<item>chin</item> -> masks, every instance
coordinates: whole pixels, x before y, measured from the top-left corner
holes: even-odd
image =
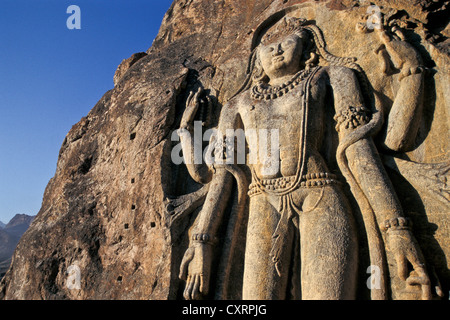
[[[272,70],[277,71],[278,71],[282,70],[286,68],[286,63],[284,61],[280,61],[278,62],[274,62],[272,65]]]

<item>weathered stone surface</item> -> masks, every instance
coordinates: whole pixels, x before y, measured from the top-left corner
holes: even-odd
[[[131,56],[130,58],[126,59],[124,59],[118,67],[115,73],[113,78],[114,82],[114,85],[116,85],[126,72],[139,60],[147,55],[145,52],[139,52],[141,53],[136,53]]]
[[[47,185],[41,209],[29,230],[19,243],[10,269],[0,284],[0,299],[182,299],[185,283],[178,278],[182,258],[189,245],[189,231],[199,212],[197,208],[172,223],[174,208],[167,208],[167,200],[199,190],[204,199],[205,191],[190,177],[185,166],[176,166],[171,162],[172,132],[178,129],[189,93],[201,86],[214,101],[210,122],[216,126],[222,105],[238,91],[245,79],[253,37],[260,25],[279,10],[291,8],[301,17],[311,21],[321,28],[329,51],[340,57],[355,57],[374,89],[389,108],[400,89],[398,75],[382,73],[384,61],[376,51],[383,44],[376,33],[358,33],[356,27],[366,13],[369,3],[365,1],[227,0],[222,1],[176,0],[166,14],[159,33],[147,55],[134,56],[123,62],[114,76],[115,87],[106,93],[89,114],[71,129],[62,145],[55,175]],[[423,110],[417,136],[410,151],[397,153],[386,152],[383,159],[406,215],[414,221],[413,230],[429,267],[433,266],[440,280],[443,292],[448,295],[450,287],[449,259],[450,255],[449,192],[445,176],[436,177],[440,182],[420,179],[421,173],[434,171],[441,175],[449,161],[449,89],[448,21],[444,19],[448,1],[381,1],[371,1],[381,6],[386,18],[402,22],[406,39],[419,52],[428,71],[425,75]],[[357,298],[370,298],[365,284],[367,278],[368,256],[363,229],[358,229],[361,240]],[[239,259],[228,275],[236,283],[228,289],[228,297],[241,298],[242,266]],[[67,284],[69,267],[77,265],[80,271],[80,290]],[[211,274],[212,283],[217,287],[224,274]],[[424,164],[420,168],[411,165],[411,161]],[[209,297],[218,296],[213,287]]]

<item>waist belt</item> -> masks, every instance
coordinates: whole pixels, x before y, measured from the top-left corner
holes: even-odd
[[[327,173],[312,173],[310,174],[302,175],[299,187],[304,187],[308,188],[325,186],[326,185],[340,183],[335,174]],[[280,190],[287,189],[291,187],[295,181],[296,176],[290,176],[286,177],[283,177],[271,179],[263,179],[259,180],[260,184],[268,190]],[[248,194],[250,197],[265,192],[259,188],[258,184],[252,182],[249,186]]]

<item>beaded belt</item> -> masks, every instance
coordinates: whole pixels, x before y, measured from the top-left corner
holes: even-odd
[[[304,187],[308,188],[325,186],[326,185],[340,183],[335,174],[327,173],[310,173],[302,176],[300,183],[300,187]],[[291,187],[295,180],[296,176],[290,176],[288,177],[283,177],[271,179],[261,179],[260,182],[266,189],[271,190],[280,190]],[[256,183],[252,182],[249,186],[248,196],[252,196],[261,193]]]

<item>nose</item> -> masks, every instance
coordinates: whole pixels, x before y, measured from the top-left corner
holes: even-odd
[[[277,44],[274,51],[273,50],[273,55],[275,56],[280,55],[284,52],[283,51],[281,47],[281,43],[280,43],[278,44]]]

